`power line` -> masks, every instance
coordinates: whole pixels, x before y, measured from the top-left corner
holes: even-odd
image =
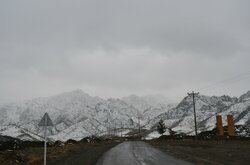
[[[219,86],[223,85],[237,82],[243,80],[247,78],[250,78],[250,71],[242,74],[240,74],[236,76],[230,77],[232,78],[225,79],[223,80],[210,85],[208,85],[204,87],[197,89],[200,90],[204,91],[205,90],[217,88]]]

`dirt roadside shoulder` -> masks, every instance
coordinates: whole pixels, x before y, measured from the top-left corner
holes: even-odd
[[[120,143],[101,143],[99,144],[94,144],[87,146],[83,146],[78,150],[73,150],[65,156],[57,158],[48,162],[48,165],[83,165],[81,164],[88,165],[95,165],[99,158],[108,150]]]
[[[250,141],[240,141],[236,140],[220,141],[212,141],[200,140],[196,142],[192,140],[167,140],[165,141],[149,141],[148,143],[161,150],[171,155],[176,157],[196,164],[217,165],[237,165],[239,164],[244,165],[248,165],[250,161]]]
[[[95,143],[82,143],[68,144],[61,146],[47,147],[47,165],[76,165],[80,164],[89,165],[94,165],[103,154],[112,147],[116,146],[120,142],[99,142]],[[24,149],[14,150],[10,150],[0,151],[0,164],[7,165],[39,165],[43,164],[43,157],[44,147],[34,147],[30,146]]]

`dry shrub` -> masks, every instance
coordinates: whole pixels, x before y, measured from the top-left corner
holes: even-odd
[[[33,154],[31,155],[26,156],[26,162],[30,165],[41,164],[43,161],[43,157],[36,155]]]

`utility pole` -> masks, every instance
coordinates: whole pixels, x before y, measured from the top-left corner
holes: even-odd
[[[122,139],[122,137],[123,125],[121,121],[121,130],[120,135]]]
[[[115,122],[114,134],[116,136],[117,129],[116,124]]]
[[[193,106],[194,112],[194,116],[195,130],[195,140],[197,140],[197,133],[198,135],[197,130],[197,125],[196,116],[195,101],[195,96],[198,96],[199,94],[199,92],[195,93],[193,90],[192,93],[188,93],[188,96],[191,96],[193,100]]]
[[[138,121],[139,129],[139,134],[141,132],[140,119],[140,117],[138,117]]]

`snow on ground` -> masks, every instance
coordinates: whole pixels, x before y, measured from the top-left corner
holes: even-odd
[[[22,134],[22,129],[21,131],[18,127],[14,126],[11,127],[7,126],[2,126],[1,128],[0,126],[1,134],[1,135],[12,136],[12,137],[16,137]]]
[[[145,137],[145,140],[152,140],[153,139],[158,138],[162,135],[161,134],[160,134],[156,131],[154,131],[150,133]],[[169,131],[166,131],[163,135],[169,135]]]
[[[132,96],[124,99],[109,99],[105,100],[97,97],[92,97],[80,90],[77,90],[46,98],[37,98],[23,103],[11,104],[7,104],[0,106],[0,111],[2,115],[0,117],[0,125],[7,125],[0,127],[0,134],[14,137],[39,139],[43,132],[42,128],[38,127],[38,123],[45,112],[48,112],[54,124],[53,128],[49,130],[48,135],[52,139],[65,141],[69,139],[81,139],[88,136],[100,136],[114,132],[115,136],[120,136],[119,128],[129,128],[123,130],[122,135],[126,135],[131,129],[138,129],[139,125],[144,129],[151,130],[153,126],[158,123],[160,119],[164,120],[166,126],[179,133],[194,133],[193,105],[192,98],[186,97],[174,108],[169,109],[171,106],[166,105],[159,97],[155,100],[151,97],[144,98]],[[226,115],[233,114],[237,124],[243,125],[249,122],[250,110],[250,92],[238,98],[233,98],[228,96],[212,97],[199,95],[196,99],[197,121],[200,127],[199,131],[209,130],[215,127],[216,121],[216,116],[219,112],[223,118],[223,125],[226,125]],[[156,132],[151,132],[146,138],[153,138],[161,136]],[[154,102],[159,99],[161,102]],[[115,133],[114,129],[119,129]]]
[[[13,126],[2,126],[0,127],[1,135],[9,136],[18,138],[22,140],[43,140],[43,138],[39,136],[26,131],[27,130],[24,130],[16,126],[12,125]]]

